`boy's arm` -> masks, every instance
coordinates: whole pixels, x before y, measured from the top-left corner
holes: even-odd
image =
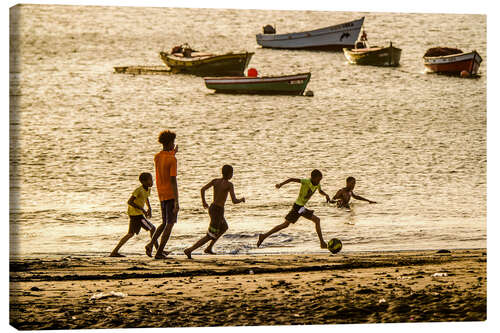
[[[276,188],[278,189],[287,184],[291,182],[301,183],[300,179],[296,178],[290,178],[281,183],[277,184],[276,183]]]
[[[324,192],[320,189],[319,188],[319,193],[324,196],[326,197],[326,201],[327,203],[330,202],[330,197]]]
[[[358,200],[370,202],[368,203],[373,204],[377,202],[373,201],[372,201],[368,199],[364,198],[353,193],[352,192],[352,197]]]
[[[132,195],[129,199],[127,203],[131,206],[137,209],[142,211],[145,215],[147,214],[145,210],[141,207],[140,207],[134,202],[136,198],[136,197]]]
[[[201,188],[201,194],[202,202],[203,206],[205,209],[209,207],[206,201],[205,196],[205,191],[214,185],[214,180],[211,181]]]
[[[334,202],[338,201],[342,199],[342,192],[343,190],[341,189],[339,190],[338,190],[336,194],[335,193],[334,197],[329,201],[333,203]]]
[[[146,198],[146,202],[148,209],[146,217],[147,215],[147,217],[151,217],[152,215],[152,211],[150,203],[148,198]]]
[[[342,189],[340,189],[340,191],[339,189],[333,198],[333,200],[336,200],[341,199]]]
[[[235,195],[234,188],[233,184],[231,182],[230,187],[230,191],[231,199],[234,204],[239,204],[237,203],[245,202],[245,198],[237,199]]]
[[[177,176],[170,176],[170,180],[174,194],[174,213],[177,213],[179,210],[178,190],[178,189],[176,177]]]

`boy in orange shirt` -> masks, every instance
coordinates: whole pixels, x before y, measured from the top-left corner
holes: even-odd
[[[163,252],[169,238],[173,227],[177,220],[177,216],[179,209],[178,191],[176,178],[177,174],[177,160],[175,156],[177,149],[175,143],[176,133],[167,130],[160,133],[158,141],[163,145],[163,150],[155,155],[154,159],[155,165],[157,190],[161,206],[162,219],[162,223],[157,229],[150,242],[145,247],[147,255],[151,257],[154,243],[156,242],[160,235],[162,235],[160,243],[154,259],[166,259],[169,252]]]

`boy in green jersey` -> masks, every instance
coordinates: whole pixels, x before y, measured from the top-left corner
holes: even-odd
[[[261,235],[260,233],[257,244],[258,248],[266,238],[279,231],[288,227],[292,223],[294,223],[302,216],[316,224],[316,229],[320,242],[321,248],[326,248],[327,245],[323,238],[320,223],[320,218],[314,215],[314,211],[305,208],[305,205],[315,192],[317,189],[321,195],[326,196],[327,202],[331,200],[328,195],[321,190],[320,182],[322,178],[322,173],[316,169],[311,172],[311,179],[305,179],[291,178],[281,183],[276,185],[277,190],[282,187],[282,186],[291,182],[301,183],[299,195],[290,212],[286,215],[284,223],[276,226],[266,233]]]

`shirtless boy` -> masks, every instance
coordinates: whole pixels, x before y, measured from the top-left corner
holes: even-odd
[[[355,199],[368,202],[371,204],[375,204],[376,202],[362,197],[357,195],[353,192],[354,186],[355,188],[356,181],[354,177],[348,177],[346,180],[346,187],[339,189],[333,198],[330,202],[337,202],[337,207],[351,209],[349,204],[351,196]]]
[[[228,193],[230,194],[232,202],[235,204],[245,202],[245,198],[237,199],[235,195],[233,184],[229,181],[233,175],[233,168],[229,165],[224,165],[222,169],[223,178],[214,179],[206,185],[202,187],[201,192],[202,203],[204,208],[209,209],[210,223],[207,234],[199,240],[192,246],[184,250],[184,252],[190,260],[192,259],[191,254],[194,251],[205,244],[210,241],[209,245],[204,252],[210,254],[214,254],[213,247],[216,241],[227,231],[228,227],[227,223],[224,217],[224,208]],[[206,203],[205,195],[205,191],[211,187],[214,187],[213,202],[210,206]]]
[[[260,234],[258,238],[257,247],[259,247],[266,238],[279,231],[286,228],[291,224],[295,223],[301,216],[315,223],[316,230],[320,243],[320,248],[326,248],[327,245],[323,238],[320,223],[320,218],[314,215],[314,211],[305,208],[305,205],[315,192],[317,189],[321,195],[325,196],[328,202],[330,199],[326,193],[322,191],[320,184],[322,177],[322,173],[316,169],[311,172],[311,178],[307,179],[290,178],[282,183],[276,185],[277,190],[287,183],[293,182],[301,184],[299,195],[292,208],[285,218],[285,222],[276,226],[266,233],[264,234]]]

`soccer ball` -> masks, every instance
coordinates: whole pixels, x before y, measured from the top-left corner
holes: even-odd
[[[333,238],[328,242],[327,247],[330,252],[334,254],[339,252],[342,248],[342,243],[339,239],[335,238]]]

